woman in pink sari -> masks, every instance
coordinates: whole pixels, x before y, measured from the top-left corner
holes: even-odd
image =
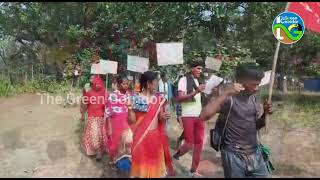
[[[104,113],[105,107],[105,96],[106,90],[105,92],[104,84],[100,77],[96,75],[93,80],[91,90],[85,93],[84,99],[84,104],[86,104],[86,110],[85,110],[88,114],[88,120],[85,126],[85,128],[81,143],[82,147],[87,155],[91,156],[96,155],[97,160],[100,160],[102,155],[105,151],[104,143],[106,137]]]
[[[129,119],[131,123],[134,123],[133,142],[132,147],[132,161],[130,177],[149,178],[159,178],[164,177],[167,175],[172,176],[175,174],[170,156],[167,136],[164,129],[165,121],[171,116],[164,110],[165,99],[158,94],[154,93],[157,88],[158,79],[156,73],[148,71],[141,75],[140,83],[142,88],[141,93],[133,97],[131,101],[127,104],[129,111]]]
[[[119,76],[116,80],[117,84],[117,88],[114,92],[109,94],[106,105],[106,109],[105,112],[108,124],[108,132],[107,147],[109,154],[111,164],[113,164],[116,156],[118,156],[119,152],[119,147],[121,143],[121,138],[127,134],[123,133],[131,134],[131,131],[129,127],[128,120],[128,110],[126,104],[127,99],[129,99],[130,95],[128,91],[128,79],[124,76]]]

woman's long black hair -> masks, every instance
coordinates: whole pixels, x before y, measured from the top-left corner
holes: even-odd
[[[142,92],[143,88],[147,88],[147,84],[150,83],[151,83],[156,79],[158,78],[158,74],[155,72],[151,71],[147,71],[143,73],[140,78],[140,88],[142,89],[140,89]]]
[[[117,76],[116,79],[117,84],[121,84],[124,80],[128,80],[127,76],[123,74],[121,74]]]

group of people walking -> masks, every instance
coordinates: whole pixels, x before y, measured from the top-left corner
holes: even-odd
[[[257,136],[258,130],[265,125],[264,117],[272,112],[271,102],[266,102],[262,106],[254,96],[263,77],[263,71],[259,70],[257,66],[249,65],[239,66],[235,74],[237,83],[227,85],[221,94],[214,96],[204,94],[205,84],[199,83],[198,78],[202,75],[203,67],[202,62],[195,61],[190,64],[190,72],[179,79],[176,94],[166,82],[165,75],[161,75],[161,80],[156,72],[148,71],[142,74],[140,78],[140,92],[133,92],[129,90],[129,82],[126,76],[119,75],[116,80],[117,88],[112,92],[107,92],[99,75],[92,75],[89,83],[83,90],[83,101],[81,109],[82,120],[87,119],[81,143],[82,147],[87,155],[94,156],[99,160],[103,153],[108,153],[111,166],[118,170],[123,170],[129,177],[156,178],[176,175],[172,160],[178,161],[180,157],[192,150],[193,155],[190,173],[191,177],[202,177],[198,170],[205,139],[206,121],[219,112],[216,128],[227,121],[226,129],[221,147],[222,155],[222,161],[225,177],[269,177],[268,171],[262,157]],[[169,110],[171,98],[175,102],[177,109],[177,117],[181,122],[184,131],[178,139],[179,146],[176,152],[170,154],[168,135],[170,131],[167,127],[171,118]]]

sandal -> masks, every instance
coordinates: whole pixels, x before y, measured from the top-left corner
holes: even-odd
[[[197,172],[196,171],[194,172],[190,172],[191,177],[194,178],[202,178],[203,176]]]
[[[179,160],[180,155],[179,157],[179,151],[173,155],[173,157],[175,160]]]

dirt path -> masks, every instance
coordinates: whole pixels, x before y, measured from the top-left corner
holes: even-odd
[[[64,108],[60,105],[41,104],[41,94],[26,94],[8,98],[0,98],[0,157],[1,161],[0,166],[0,177],[116,177],[109,169],[106,165],[107,157],[105,156],[102,162],[98,162],[83,155],[79,145],[79,136],[81,132],[81,125],[78,120],[79,116],[79,106]],[[274,160],[279,170],[277,177],[285,177],[289,175],[292,177],[319,177],[320,167],[320,161],[319,132],[310,131],[297,133],[299,131],[282,131],[271,132],[271,138],[266,142],[272,147]],[[202,157],[199,170],[206,177],[223,177],[223,174],[219,156],[206,144]],[[189,177],[187,173],[191,164],[191,153],[180,158],[180,161],[174,161],[177,173],[177,177]],[[170,125],[169,136],[171,149],[171,153],[174,153],[175,141],[182,131],[177,123],[174,119]],[[207,130],[214,126],[210,121],[207,125]]]
[[[0,99],[0,158],[2,161],[0,171],[0,177],[91,177],[99,177],[101,174],[102,165],[97,163],[82,155],[79,148],[79,140],[77,131],[79,131],[78,111],[78,107],[70,108],[64,108],[58,105],[41,104],[41,96],[27,94],[5,99]]]
[[[108,168],[104,165],[106,161],[106,156],[103,161],[99,163],[83,155],[79,146],[79,135],[81,128],[78,118],[79,116],[79,110],[78,106],[74,107],[64,108],[60,105],[45,104],[41,104],[41,94],[26,94],[13,97],[0,99],[0,158],[2,161],[0,169],[0,177],[100,177],[113,176],[108,173]],[[191,164],[191,156],[188,154],[180,159],[180,161],[175,163],[179,177],[187,177],[187,170]],[[211,161],[202,160],[200,169],[206,174],[211,176],[214,171],[215,166]],[[179,133],[179,129],[178,125],[173,121],[174,131]],[[212,154],[205,153],[205,157],[211,158]],[[177,138],[177,133],[171,135]],[[45,102],[45,96],[43,96],[43,102]]]

